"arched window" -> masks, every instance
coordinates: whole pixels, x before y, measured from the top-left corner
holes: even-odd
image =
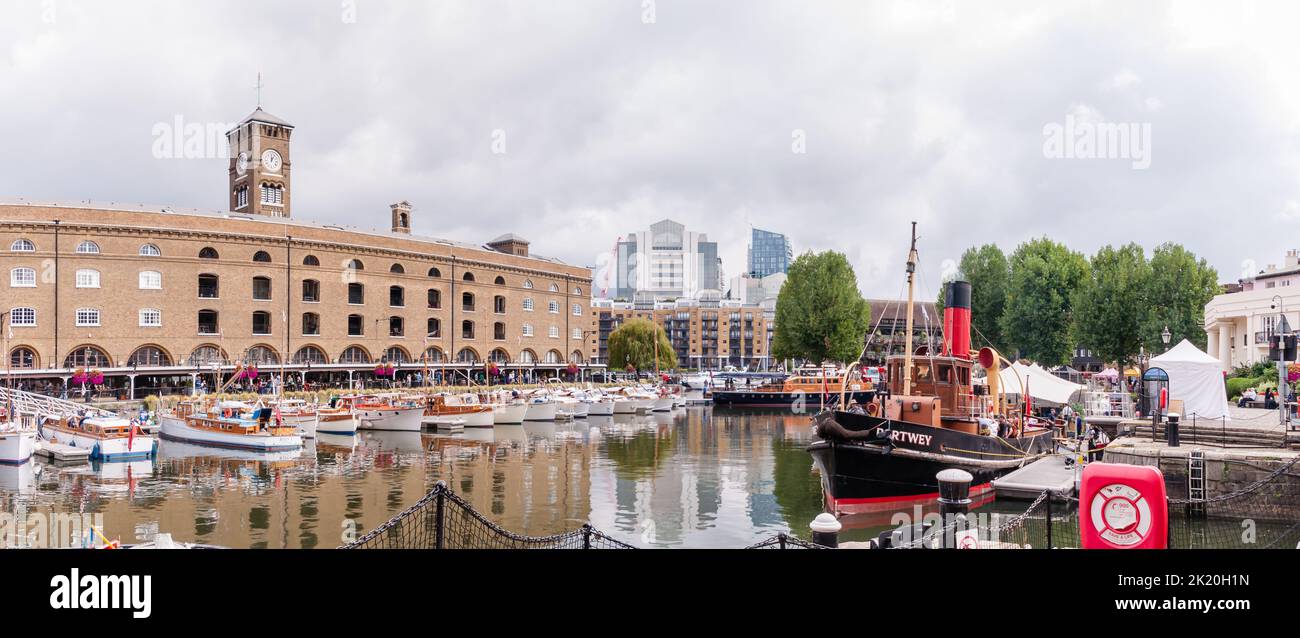
[[[530,349],[526,349],[520,352],[520,363],[530,364],[535,363],[537,358],[535,353]]]
[[[78,244],[75,251],[78,254],[100,254],[101,252],[100,247],[94,241],[86,240]]]
[[[24,346],[20,346],[11,350],[10,355],[10,367],[17,369],[33,369],[37,367],[38,360],[36,352],[32,349]]]
[[[506,282],[503,276],[497,276],[494,281],[495,286],[496,285],[504,285],[507,283]]]
[[[544,363],[551,364],[557,364],[562,362],[563,356],[559,351],[555,350],[549,350],[546,354],[545,358]]]
[[[157,257],[161,256],[161,251],[155,244],[147,243],[140,247],[139,252],[139,256],[153,257]]]
[[[11,269],[11,287],[36,287],[36,272],[34,268],[21,267]]]
[[[474,311],[475,307],[475,303],[474,294],[470,292],[466,292],[462,294],[462,309],[465,311]]]
[[[162,287],[162,276],[160,272],[156,271],[141,271],[138,276],[138,288],[144,290],[160,290]]]
[[[269,335],[272,333],[271,324],[271,313],[264,311],[256,311],[252,313],[252,334],[257,335]]]
[[[489,354],[489,360],[494,363],[501,364],[507,364],[510,362],[510,358],[507,352],[504,349],[499,348],[492,350]]]
[[[29,239],[21,238],[12,242],[10,249],[13,252],[35,252],[35,245]]]
[[[496,340],[506,340],[506,327],[504,322],[495,322],[493,325],[493,338]]]
[[[362,315],[354,314],[347,316],[347,322],[348,336],[364,336],[364,320]]]
[[[11,327],[31,327],[36,325],[36,313],[34,308],[26,307],[11,308],[8,319],[8,325]]]
[[[253,278],[252,282],[253,296],[253,300],[271,300],[272,296],[272,289],[271,278],[259,276]]]
[[[360,260],[356,259],[350,259],[345,265],[345,269],[359,271],[364,270],[364,264]]]
[[[200,259],[219,259],[219,255],[217,251],[213,248],[209,247],[205,247],[199,251],[199,255],[198,255]]]
[[[474,275],[470,272],[465,272],[462,277],[463,281],[472,282],[476,281]]]
[[[436,347],[427,348],[422,356],[423,361],[430,363],[440,363],[444,361],[445,355],[441,349],[435,346]]]
[[[320,302],[320,285],[319,281],[312,279],[305,279],[302,283],[302,302],[315,303]]]
[[[253,261],[260,263],[268,263],[272,262],[270,254],[265,251],[257,251],[253,256]]]
[[[531,289],[535,288],[533,283],[530,279],[526,279],[523,284],[524,289]]]
[[[95,346],[85,345],[74,349],[65,357],[64,368],[104,368],[112,366],[111,360],[103,350]]]
[[[585,364],[585,357],[581,351],[575,350],[570,355],[569,359],[570,363],[579,364]]]
[[[430,309],[441,309],[441,292],[437,289],[428,289],[427,294],[427,307]]]
[[[522,307],[524,311],[532,312],[534,308],[534,303],[532,297],[527,297],[523,299]]]
[[[150,366],[155,367],[172,365],[171,357],[163,350],[159,346],[147,345],[138,348],[131,354],[128,360],[128,365],[135,366],[146,367]]]
[[[320,314],[307,312],[302,314],[302,336],[316,336],[320,335]]]
[[[319,266],[320,264],[319,260],[316,256],[308,254],[310,255],[305,256],[302,262],[303,266]]]
[[[188,358],[188,365],[197,366],[203,366],[222,363],[225,361],[225,354],[220,348],[214,345],[203,345],[194,349]]]
[[[554,300],[548,301],[548,312],[555,314],[559,313],[560,309],[559,301]]]
[[[505,314],[506,310],[506,300],[504,296],[498,295],[493,298],[493,309],[495,314]]]
[[[457,362],[462,363],[469,363],[473,364],[478,362],[478,355],[472,348],[463,348],[457,355]]]
[[[95,308],[78,308],[75,313],[75,325],[81,327],[95,327],[100,326],[101,314],[99,309]]]
[[[295,353],[292,362],[299,365],[308,364],[324,364],[328,363],[328,358],[324,351],[315,346],[309,345],[301,348]]]
[[[364,285],[360,283],[348,283],[348,303],[352,305],[364,305]]]
[[[198,298],[204,298],[215,299],[219,298],[219,277],[214,274],[200,274],[198,277]]]
[[[426,324],[426,336],[429,338],[441,338],[441,326],[440,319],[436,318],[428,318]]]
[[[393,346],[386,349],[384,356],[389,363],[400,364],[405,364],[410,362],[410,357],[406,350],[398,346]]]
[[[556,284],[552,283],[549,287],[549,291],[552,292],[558,292],[559,290],[558,286]]]
[[[525,337],[534,337],[534,330],[532,324],[526,323],[522,325],[522,335]]]
[[[580,304],[576,303],[571,305],[572,310],[572,314],[576,316],[580,316],[583,314],[582,309]]]
[[[198,311],[197,316],[198,330],[198,334],[205,335],[215,335],[219,334],[219,313],[215,310],[206,309]]]
[[[580,287],[575,287],[574,292],[575,295],[582,295],[582,288]]]
[[[266,366],[279,364],[279,357],[277,352],[269,346],[265,345],[255,345],[246,352],[247,363],[257,366]]]
[[[140,327],[162,327],[161,309],[152,308],[144,308],[139,310],[138,317],[138,322]]]
[[[474,339],[474,322],[472,321],[466,320],[462,322],[462,338],[467,339]]]
[[[78,269],[75,274],[75,288],[100,288],[100,272],[93,269]]]
[[[435,278],[440,278],[441,276],[440,270],[436,267],[431,267],[428,271],[428,277]]]
[[[390,286],[389,293],[389,307],[404,307],[404,289],[400,286],[393,285],[395,286]]]
[[[390,273],[397,274],[404,274],[405,272],[404,267],[399,263],[394,263],[390,268]]]
[[[351,364],[368,364],[371,360],[369,353],[363,347],[354,345],[344,350],[339,359],[340,363]]]
[[[390,337],[400,337],[404,336],[404,321],[403,317],[393,316],[388,319],[389,328],[388,332]]]

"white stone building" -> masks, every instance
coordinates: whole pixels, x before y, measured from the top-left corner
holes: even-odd
[[[1206,305],[1204,312],[1205,329],[1207,334],[1207,352],[1219,359],[1225,370],[1245,364],[1251,364],[1268,359],[1268,338],[1277,330],[1282,314],[1292,330],[1300,326],[1300,251],[1290,249],[1282,266],[1271,264],[1257,274],[1230,287],[1230,291],[1216,296]]]

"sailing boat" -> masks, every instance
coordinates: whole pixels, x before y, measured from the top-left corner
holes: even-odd
[[[977,362],[988,371],[988,386],[972,383],[973,359],[970,345],[971,285],[964,281],[949,282],[945,290],[944,331],[941,351],[934,355],[927,346],[913,351],[912,340],[915,268],[917,261],[915,221],[907,265],[908,305],[904,354],[888,357],[885,381],[878,395],[863,407],[841,400],[834,410],[824,410],[814,418],[818,439],[807,447],[820,473],[828,504],[835,513],[858,513],[885,509],[898,502],[937,498],[936,473],[947,468],[960,468],[973,474],[972,497],[990,491],[992,479],[1050,453],[1053,445],[1053,430],[1036,426],[1007,405],[996,378],[1004,360],[993,348],[980,349]]]

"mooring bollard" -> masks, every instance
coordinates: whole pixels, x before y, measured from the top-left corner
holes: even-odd
[[[1167,443],[1169,447],[1180,447],[1179,427],[1180,414],[1171,412],[1167,416]]]
[[[936,476],[939,486],[939,499],[941,514],[946,521],[949,515],[968,512],[971,501],[969,497],[969,492],[973,477],[970,473],[963,470],[953,468],[940,471]]]
[[[835,548],[838,547],[838,534],[842,527],[841,523],[831,513],[821,513],[810,524],[810,528],[812,532],[812,541],[819,545]]]

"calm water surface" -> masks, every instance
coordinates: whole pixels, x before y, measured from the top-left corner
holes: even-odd
[[[822,509],[820,481],[804,448],[811,435],[809,416],[714,411],[711,407],[693,407],[666,413],[591,418],[570,423],[542,423],[467,430],[454,435],[362,431],[357,437],[322,436],[299,453],[258,455],[163,441],[156,461],[66,466],[36,462],[20,467],[0,467],[0,504],[6,512],[102,512],[107,536],[133,544],[162,531],[179,540],[242,548],[313,548],[338,546],[352,528],[364,533],[411,505],[440,479],[505,528],[527,535],[545,535],[570,530],[588,521],[614,537],[642,547],[740,547],[782,531],[807,536],[807,525]]]

